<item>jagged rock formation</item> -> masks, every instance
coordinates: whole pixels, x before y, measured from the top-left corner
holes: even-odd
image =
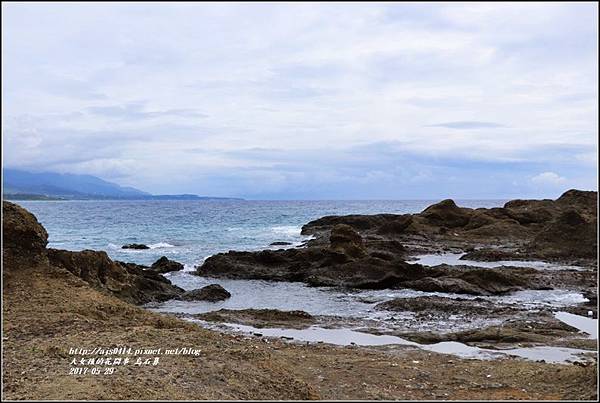
[[[428,207],[422,213],[398,215],[390,214],[366,215],[328,216],[317,219],[303,226],[302,233],[324,238],[336,225],[345,224],[360,232],[363,237],[377,237],[402,241],[426,240],[429,244],[449,242],[460,243],[464,246],[485,244],[506,245],[513,245],[518,258],[566,259],[597,258],[596,226],[597,222],[597,192],[591,191],[569,190],[556,200],[514,200],[507,202],[502,208],[479,208],[475,209],[458,207],[452,200],[445,200]]]
[[[85,281],[95,289],[110,293],[125,301],[137,304],[171,299],[183,293],[182,289],[174,285],[160,274],[139,265],[112,261],[105,252],[88,250],[77,252],[47,248],[47,232],[31,213],[15,204],[3,200],[3,230],[4,234],[3,257],[6,270],[26,270],[33,265],[45,265],[49,270],[64,269]]]
[[[178,299],[189,301],[203,301],[216,302],[224,300],[230,298],[231,294],[225,289],[221,286],[217,284],[212,284],[199,289],[192,290],[186,292],[178,297]]]
[[[184,265],[178,262],[171,260],[164,256],[163,256],[151,265],[150,269],[158,273],[163,274],[170,272],[184,270]]]
[[[438,251],[449,247],[470,252],[469,256],[478,260],[569,259],[596,259],[596,218],[595,199],[598,193],[571,190],[556,200],[514,200],[506,203],[504,207],[471,209],[459,207],[451,200],[446,200],[428,207],[422,213],[398,215],[393,214],[328,216],[312,221],[303,227],[302,233],[315,235],[316,239],[309,241],[305,247],[285,250],[267,250],[256,252],[236,252],[220,253],[210,257],[196,270],[196,274],[218,278],[257,279],[280,281],[299,281],[315,286],[341,286],[357,288],[376,288],[405,287],[424,291],[487,295],[502,294],[525,288],[547,288],[549,284],[542,284],[532,271],[523,270],[519,271],[444,267],[429,268],[405,262],[408,252],[403,243],[417,244],[418,248],[432,248]]]

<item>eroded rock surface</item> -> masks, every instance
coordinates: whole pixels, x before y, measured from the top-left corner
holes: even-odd
[[[540,289],[553,288],[557,283],[540,280],[534,271],[513,271],[489,269],[440,267],[430,268],[405,262],[408,255],[417,251],[469,251],[465,258],[484,261],[515,260],[518,267],[518,260],[537,259],[587,259],[591,262],[596,259],[596,214],[593,202],[596,193],[570,190],[557,200],[514,200],[506,203],[503,207],[470,209],[457,206],[455,202],[448,199],[428,207],[422,213],[397,215],[393,214],[326,216],[306,224],[301,233],[316,236],[301,248],[252,252],[240,252],[232,251],[211,256],[196,270],[196,274],[217,278],[256,279],[279,281],[299,281],[315,286],[340,286],[356,288],[379,288],[402,287],[431,292],[446,292],[479,295],[497,295],[527,288]]]
[[[310,222],[303,226],[302,233],[306,235],[315,235],[317,239],[326,237],[336,225],[348,225],[361,234],[363,238],[376,237],[383,239],[395,239],[406,244],[416,244],[434,251],[450,246],[464,250],[492,245],[510,249],[511,256],[500,256],[505,250],[496,251],[499,257],[558,260],[597,259],[597,213],[596,208],[597,192],[574,190],[569,190],[556,200],[511,200],[502,207],[472,209],[459,207],[450,199],[429,206],[420,213],[398,215],[394,214],[327,216]],[[485,258],[479,260],[491,260],[491,255]]]
[[[125,301],[137,304],[141,304],[154,301],[164,301],[182,294],[184,290],[171,284],[168,279],[144,266],[113,261],[104,251],[86,250],[77,252],[47,248],[47,234],[45,230],[32,214],[15,204],[3,201],[3,225],[4,237],[3,254],[4,262],[9,267],[19,267],[25,270],[33,264],[47,266],[48,270],[55,269],[64,269],[85,281],[94,288],[114,295]]]
[[[178,262],[171,260],[164,256],[163,256],[151,265],[150,269],[158,273],[163,274],[170,272],[184,270],[184,265]]]
[[[272,309],[250,309],[236,310],[222,309],[217,311],[194,315],[195,318],[213,322],[228,323],[237,323],[260,328],[265,327],[305,328],[310,326],[315,323],[314,317],[306,312],[298,310],[290,311],[284,311]]]
[[[216,302],[224,300],[230,298],[231,294],[221,286],[217,284],[212,284],[199,289],[188,291],[179,296],[178,295],[178,299],[189,301],[203,301]]]

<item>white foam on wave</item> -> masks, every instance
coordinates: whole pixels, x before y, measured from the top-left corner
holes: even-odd
[[[195,265],[186,263],[187,264],[184,264],[183,272],[195,272]]]
[[[276,233],[276,234],[288,236],[293,237],[297,237],[301,235],[301,227],[299,226],[294,226],[288,225],[286,226],[274,226],[270,228],[272,232]]]
[[[148,245],[150,249],[170,248],[172,248],[176,246],[165,242],[159,242],[157,243]]]

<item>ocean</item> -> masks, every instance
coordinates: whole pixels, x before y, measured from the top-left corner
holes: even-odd
[[[300,234],[301,226],[314,219],[327,215],[392,213],[402,214],[419,212],[438,200],[358,201],[255,201],[222,200],[218,201],[22,201],[16,202],[35,214],[49,234],[49,247],[76,251],[85,249],[104,250],[114,259],[148,265],[162,256],[181,262],[190,270],[212,254],[232,250],[256,250],[268,248],[271,242],[282,241],[297,244],[308,238]],[[458,205],[466,207],[487,207],[502,206],[506,200],[457,200]],[[142,243],[151,247],[147,250],[137,250],[121,249],[121,245],[130,243]]]

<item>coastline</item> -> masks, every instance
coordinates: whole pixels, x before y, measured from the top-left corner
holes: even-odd
[[[3,226],[6,245],[3,255],[5,396],[10,399],[36,398],[107,399],[116,397],[136,399],[469,399],[591,399],[595,398],[597,363],[576,365],[553,364],[513,359],[474,360],[401,346],[360,347],[351,345],[342,347],[318,343],[306,345],[272,338],[235,335],[207,330],[183,320],[149,311],[118,299],[110,287],[94,286],[65,267],[60,267],[46,249],[43,228],[28,216],[8,217],[3,202]],[[110,376],[69,375],[70,348],[116,347],[118,345],[142,349],[186,347],[202,350],[199,356],[161,357],[161,363],[154,367],[122,367]],[[323,245],[323,237],[311,242],[315,245]],[[357,373],[361,375],[361,382],[356,382]]]

